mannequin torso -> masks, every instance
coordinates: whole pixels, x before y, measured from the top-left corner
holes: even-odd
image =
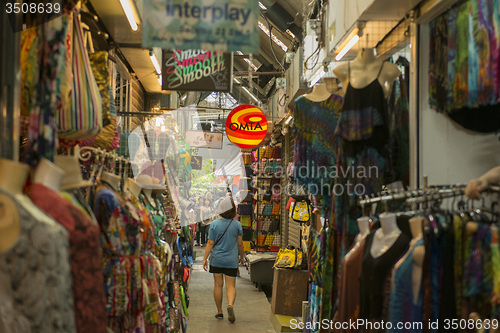
[[[422,278],[423,266],[425,255],[425,245],[420,245],[415,247],[413,254],[412,280],[414,303],[416,303],[418,298]],[[410,244],[410,249],[417,241],[422,238],[422,233],[423,219],[420,217],[415,217],[409,220],[410,227],[413,238]]]
[[[134,179],[130,178],[128,178],[127,183],[127,188],[129,192],[133,194],[136,198],[139,198],[140,193],[142,189],[135,181]]]
[[[344,92],[346,92],[349,85],[356,89],[360,89],[366,87],[378,78],[378,80],[384,92],[385,97],[387,98],[390,92],[393,81],[401,74],[397,66],[388,62],[384,62],[375,56],[375,49],[361,49],[354,60],[336,67],[333,71],[338,78],[343,82]]]
[[[0,193],[0,251],[2,252],[6,251],[15,244],[20,232],[21,223],[19,213],[15,202],[6,194]],[[23,196],[23,187],[27,177],[28,171],[28,166],[24,164],[4,159],[0,159],[0,188],[16,196]]]
[[[316,102],[321,102],[326,100],[332,95],[327,89],[326,84],[317,84],[313,86],[313,91],[310,93],[303,95],[306,98],[311,101]]]
[[[355,239],[355,243],[351,249],[345,256],[346,259],[356,251],[360,245],[360,244],[366,237],[369,233],[370,231],[369,222],[369,218],[365,216],[364,216],[357,219],[357,223],[360,231],[358,235],[357,235]]]
[[[386,252],[396,241],[400,235],[401,231],[397,225],[396,215],[392,213],[383,213],[378,217],[380,218],[381,228],[376,231],[373,240],[370,250],[370,252],[373,258],[377,258]]]
[[[109,184],[115,192],[118,192],[120,188],[121,177],[111,173],[107,172],[103,172],[102,177],[101,175],[101,180]]]
[[[46,159],[42,159],[39,163],[36,169],[33,180],[34,183],[41,184],[55,192],[59,192],[60,190],[61,183],[64,177],[64,171],[60,168],[51,162]]]

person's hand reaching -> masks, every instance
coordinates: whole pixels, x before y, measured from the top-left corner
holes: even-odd
[[[485,190],[488,186],[488,183],[484,180],[480,178],[476,179],[470,180],[466,187],[465,192],[465,193],[470,199],[474,199],[477,200],[481,199],[481,192]]]

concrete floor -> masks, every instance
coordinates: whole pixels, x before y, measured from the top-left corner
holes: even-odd
[[[213,278],[211,274],[203,270],[202,263],[205,248],[193,247],[197,253],[190,279],[188,293],[190,300],[188,324],[188,332],[215,333],[273,333],[275,332],[270,321],[271,306],[264,292],[259,292],[257,288],[251,282],[247,269],[244,267],[240,267],[240,271],[241,277],[237,278],[236,284],[237,290],[236,300],[234,305],[236,321],[232,324],[228,322],[226,309],[227,303],[224,290],[223,308],[224,312],[224,320],[219,320],[214,317],[217,311],[213,298]]]

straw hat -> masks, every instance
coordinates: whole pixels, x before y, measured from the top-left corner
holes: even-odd
[[[167,186],[163,185],[160,185],[158,180],[156,179],[157,182],[155,182],[155,178],[149,175],[145,174],[140,174],[135,180],[137,184],[141,187],[145,189],[160,190],[165,190]]]
[[[93,184],[90,180],[83,180],[81,172],[80,164],[76,156],[64,155],[56,155],[53,163],[63,170],[65,174],[62,180],[60,188],[62,190],[68,190],[83,187],[87,187]]]

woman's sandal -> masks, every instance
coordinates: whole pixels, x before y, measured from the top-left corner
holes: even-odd
[[[220,314],[216,314],[215,317],[215,318],[219,319],[223,319],[223,315],[221,312]]]

